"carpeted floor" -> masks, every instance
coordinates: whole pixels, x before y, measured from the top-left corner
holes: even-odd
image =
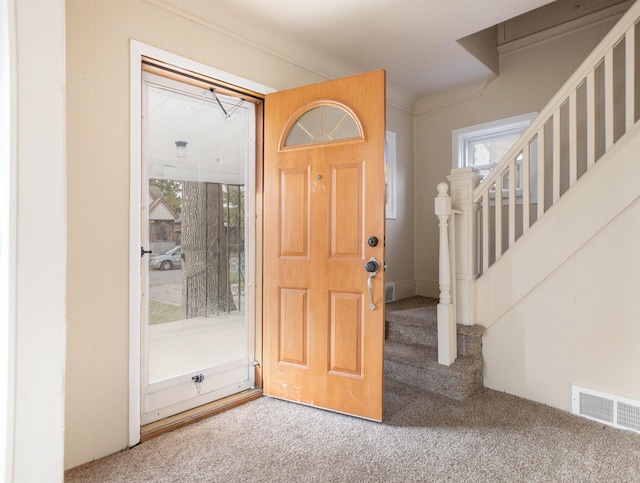
[[[640,435],[608,427],[538,404],[486,389],[464,401],[455,401],[400,385],[392,380],[386,380],[385,422],[376,423],[265,397],[195,424],[158,437],[134,448],[68,471],[65,482],[419,482],[514,482],[518,481],[537,482],[640,482]]]

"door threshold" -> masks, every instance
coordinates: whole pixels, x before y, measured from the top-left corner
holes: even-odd
[[[263,388],[256,388],[244,391],[178,414],[143,426],[141,428],[141,435],[140,442],[142,443],[160,435],[207,418],[259,398],[263,395]]]

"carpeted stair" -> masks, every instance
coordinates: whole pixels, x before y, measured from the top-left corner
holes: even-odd
[[[440,365],[437,361],[437,322],[436,309],[438,300],[417,296],[386,304],[385,377],[397,380],[402,383],[458,400],[464,399],[472,394],[482,386],[483,361],[482,354],[482,334],[485,329],[481,326],[466,326],[457,324],[458,358],[451,366]]]

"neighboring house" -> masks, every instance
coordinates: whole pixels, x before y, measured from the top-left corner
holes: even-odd
[[[155,186],[150,186],[149,191],[149,221],[150,225],[149,236],[149,240],[151,248],[154,254],[161,253],[167,249],[180,243],[179,239],[180,229],[180,219],[169,203],[163,195],[159,187]]]
[[[0,373],[10,375],[1,382],[0,431],[10,436],[0,439],[0,469],[11,467],[17,481],[55,481],[63,470],[124,449],[128,443],[129,387],[129,344],[136,344],[136,334],[129,333],[129,256],[134,252],[129,239],[130,74],[129,39],[134,39],[280,90],[326,80],[322,75],[263,46],[253,44],[219,26],[179,9],[180,1],[141,0],[41,2],[34,0],[0,0],[0,143],[2,159],[0,228],[2,316],[0,331]],[[396,296],[438,296],[437,222],[432,209],[437,186],[451,170],[451,132],[462,127],[540,110],[618,19],[605,17],[568,32],[520,44],[518,49],[500,51],[500,75],[485,87],[467,86],[422,97],[410,107],[387,103],[387,129],[397,134],[397,218],[387,222],[387,281],[396,284]],[[640,336],[638,296],[640,275],[638,201],[574,257],[529,301],[531,310],[551,299],[572,324],[551,326],[544,334],[528,317],[519,320],[517,311],[508,313],[488,330],[492,355],[487,368],[489,386],[566,409],[566,397],[558,398],[558,387],[567,385],[553,373],[556,366],[585,380],[584,367],[575,367],[575,353],[589,347],[597,354],[597,341],[604,340],[608,361],[584,358],[602,389],[640,400],[640,388],[629,384],[640,370],[640,362],[627,347]],[[574,339],[583,345],[573,347],[571,356],[561,347],[539,350],[531,358],[504,347],[508,336],[523,347],[532,342],[541,346],[551,330],[568,331],[556,340]],[[165,229],[157,238],[175,236],[168,226],[178,218],[162,198],[151,194],[153,215]],[[581,317],[611,319],[595,335],[583,330]],[[509,273],[493,281],[492,291],[509,291]],[[559,293],[589,303],[588,309],[551,297]],[[599,269],[582,268],[584,259],[603,261]],[[15,159],[10,171],[4,159]],[[625,373],[621,380],[612,367]],[[615,184],[603,187],[615,193]],[[576,216],[590,216],[576,209]]]

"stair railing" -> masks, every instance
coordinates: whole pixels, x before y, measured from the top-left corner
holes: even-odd
[[[447,194],[446,183],[439,184],[436,206],[440,232],[440,302],[438,306],[439,362],[448,365],[456,359],[455,323],[470,325],[476,324],[476,279],[493,264],[552,207],[554,203],[622,137],[638,120],[640,97],[637,93],[640,65],[636,31],[640,12],[640,0],[635,2],[567,81],[483,181],[475,168],[454,169],[447,178],[451,185],[451,197]],[[452,212],[459,212],[459,216],[451,218]]]
[[[636,1],[540,113],[518,140],[474,191],[472,202],[480,205],[481,237],[478,241],[480,260],[480,272],[483,273],[511,247],[577,180],[633,126],[638,118],[636,111],[637,70],[636,24],[640,15],[640,3]]]

